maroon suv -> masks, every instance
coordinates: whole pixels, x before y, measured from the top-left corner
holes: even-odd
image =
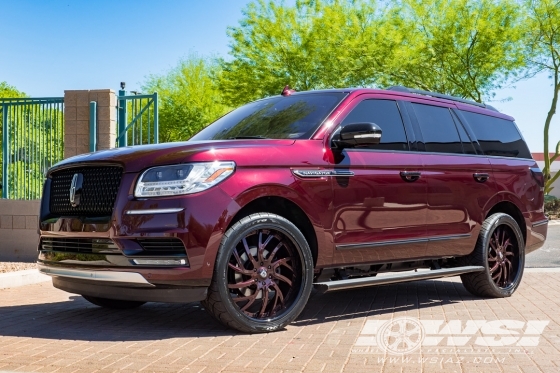
[[[59,163],[48,172],[41,207],[39,261],[40,272],[53,276],[54,287],[80,295],[96,305],[112,308],[134,308],[146,302],[201,302],[218,321],[244,332],[275,331],[293,321],[304,308],[313,286],[320,292],[459,275],[467,291],[481,297],[509,297],[521,283],[525,255],[544,244],[548,222],[543,210],[543,176],[512,119],[487,105],[430,92],[394,87],[387,90],[343,89],[295,93],[285,89],[281,95],[252,102],[225,115],[186,142],[120,148],[77,156]]]

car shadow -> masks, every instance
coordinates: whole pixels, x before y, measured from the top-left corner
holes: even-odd
[[[300,326],[324,323],[331,321],[342,321],[365,317],[391,318],[394,312],[401,312],[441,306],[480,299],[468,293],[460,282],[436,280],[427,280],[406,283],[338,291],[321,294],[313,291],[307,306],[297,320],[292,325]]]
[[[223,326],[206,313],[200,303],[176,304],[148,303],[139,308],[130,310],[111,310],[98,307],[91,304],[78,295],[72,295],[68,301],[60,302],[0,307],[0,336],[6,336],[63,340],[96,341],[137,341],[179,338],[214,337],[242,334]],[[460,283],[428,280],[417,282],[340,291],[324,294],[313,293],[305,309],[292,326],[296,328],[325,322],[349,320],[366,317],[378,317],[390,318],[393,312],[434,307],[477,299],[466,292]]]

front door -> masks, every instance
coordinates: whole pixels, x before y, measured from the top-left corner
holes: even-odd
[[[382,129],[381,143],[367,148],[345,148],[336,159],[335,170],[353,173],[353,176],[341,176],[333,179],[333,209],[334,213],[333,232],[335,244],[335,264],[349,264],[384,263],[411,258],[420,258],[425,256],[426,246],[425,234],[426,212],[426,180],[421,176],[422,167],[419,155],[412,148],[413,134],[408,117],[396,101],[373,95],[364,95],[357,98],[348,114],[342,121],[340,126],[352,123],[374,122]]]

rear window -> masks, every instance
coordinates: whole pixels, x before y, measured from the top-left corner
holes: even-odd
[[[253,102],[239,108],[227,114],[211,124],[196,135],[190,140],[221,140],[241,138],[303,139],[309,139],[319,126],[347,94],[334,92],[328,93],[298,94],[291,96],[278,96]]]
[[[481,146],[483,151],[486,155],[493,156],[524,158],[532,159],[532,157],[528,148],[525,142],[521,136],[514,122],[503,119],[466,111],[460,111],[466,118],[477,139]]]

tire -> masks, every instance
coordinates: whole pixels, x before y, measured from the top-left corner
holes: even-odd
[[[272,332],[283,328],[294,320],[302,311],[306,304],[312,289],[313,275],[313,260],[309,246],[304,236],[293,223],[278,215],[267,213],[258,213],[247,216],[236,223],[224,234],[217,255],[212,281],[208,291],[207,299],[201,302],[205,309],[216,319],[224,325],[242,332],[251,333]]]
[[[91,303],[98,306],[111,309],[131,309],[136,308],[142,306],[146,302],[136,301],[118,300],[82,295],[82,297]]]
[[[520,284],[523,274],[525,259],[525,245],[522,233],[517,223],[511,216],[504,213],[497,213],[488,217],[483,224],[474,251],[469,255],[461,259],[462,265],[470,265],[483,266],[485,271],[469,273],[461,275],[462,283],[471,294],[481,297],[501,298],[511,296]]]

